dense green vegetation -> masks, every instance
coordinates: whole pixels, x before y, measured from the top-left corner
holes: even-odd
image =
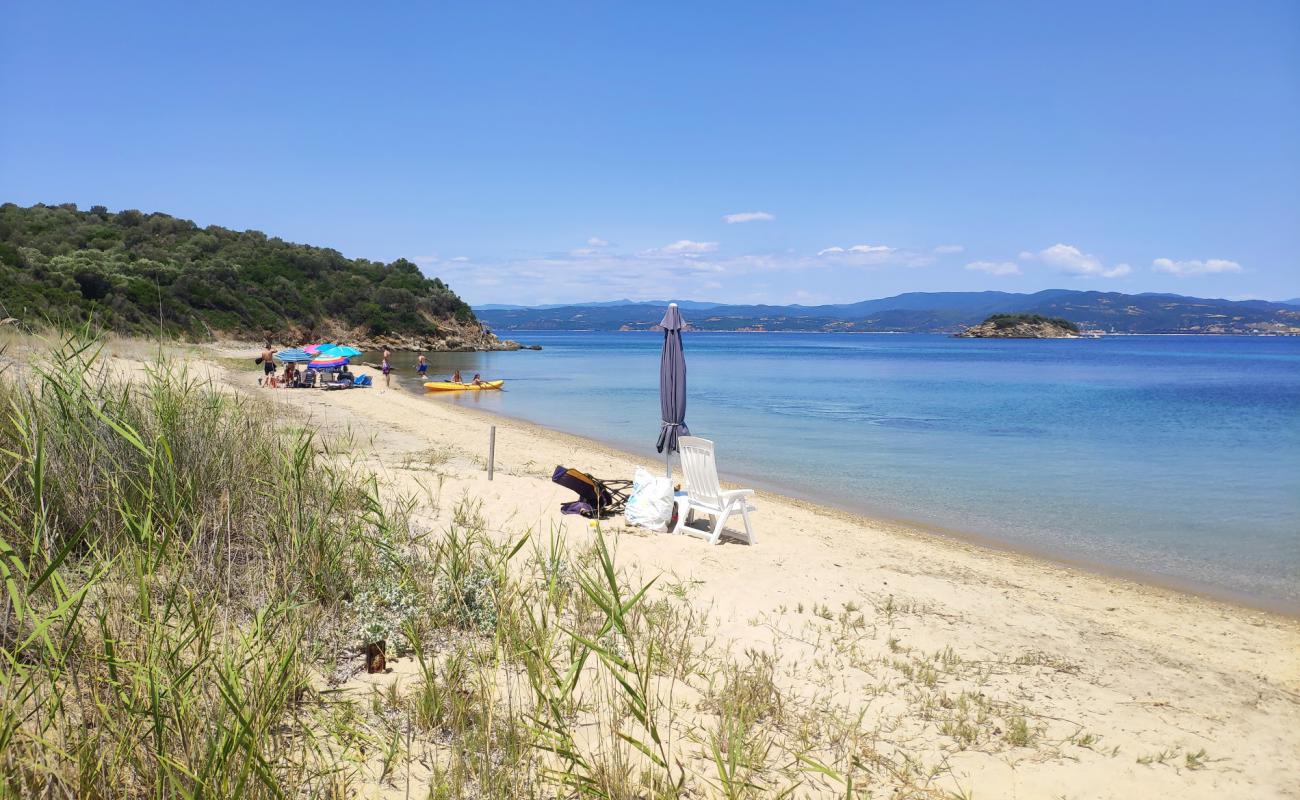
[[[1010,328],[1020,324],[1047,324],[1061,327],[1077,333],[1079,329],[1076,324],[1059,317],[1047,317],[1039,314],[1017,313],[1001,313],[991,315],[985,320],[986,324],[991,323],[999,330]]]
[[[93,322],[116,331],[158,333],[160,317],[166,333],[200,339],[221,334],[286,338],[357,329],[364,335],[397,334],[437,338],[440,320],[475,321],[471,309],[439,279],[427,279],[415,264],[402,258],[389,264],[346,258],[335,250],[291,243],[252,230],[239,232],[216,226],[200,227],[188,220],[130,210],[113,213],[100,205],[83,212],[72,205],[22,207],[6,203],[0,209],[0,310],[25,321]]]

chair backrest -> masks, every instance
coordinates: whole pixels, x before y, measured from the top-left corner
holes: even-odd
[[[594,507],[600,509],[610,504],[611,497],[608,491],[601,484],[599,480],[579,470],[557,466],[553,472],[552,481],[577,493],[580,499]]]
[[[679,455],[687,485],[686,490],[692,500],[697,500],[705,504],[715,505],[720,502],[722,490],[717,474],[713,442],[699,437],[686,436],[679,438]]]

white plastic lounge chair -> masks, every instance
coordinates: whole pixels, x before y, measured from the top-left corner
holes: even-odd
[[[702,438],[685,436],[679,439],[679,453],[686,484],[686,502],[681,503],[674,533],[696,533],[706,536],[710,544],[718,544],[729,516],[737,512],[742,516],[748,543],[753,546],[755,539],[748,512],[756,510],[747,499],[754,494],[753,489],[725,490],[721,488],[717,474],[713,442]],[[695,512],[711,516],[713,523],[707,533],[686,524]]]

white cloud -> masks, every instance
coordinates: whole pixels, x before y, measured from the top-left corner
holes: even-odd
[[[1153,271],[1170,274],[1180,278],[1195,275],[1231,273],[1238,273],[1242,271],[1242,266],[1234,261],[1222,259],[1195,260],[1177,261],[1166,258],[1158,258],[1153,261]]]
[[[915,251],[883,245],[859,244],[847,247],[831,246],[817,252],[817,261],[829,266],[868,267],[898,266],[915,267],[925,266],[935,261],[935,256],[927,251]]]
[[[410,260],[415,263],[422,266],[426,266],[434,264],[439,261],[439,257],[435,253],[430,255],[416,256],[411,258]]]
[[[1003,262],[981,261],[976,261],[965,264],[965,270],[986,272],[991,275],[1000,276],[1017,275],[1022,274],[1020,267],[1016,263],[1007,261]]]
[[[817,253],[818,256],[822,256],[847,253],[868,254],[881,254],[894,252],[894,248],[882,245],[876,245],[860,244],[851,246],[847,248],[836,246],[829,247],[822,250]]]
[[[722,217],[728,224],[741,223],[756,221],[770,221],[775,220],[775,215],[764,211],[753,211],[727,214]]]
[[[933,252],[940,255],[953,254],[963,252],[965,249],[963,245],[949,244],[944,245],[940,245],[934,248]]]
[[[868,244],[832,248],[821,256],[793,251],[780,251],[721,255],[718,242],[677,241],[662,247],[627,252],[613,246],[500,258],[476,257],[471,261],[459,262],[441,260],[436,273],[456,289],[465,289],[468,302],[513,302],[529,304],[559,302],[576,298],[620,298],[647,299],[663,296],[665,292],[686,297],[701,291],[736,302],[772,302],[803,286],[845,287],[874,271],[925,266],[938,260],[930,249],[916,250]],[[854,288],[853,293],[869,297],[869,290]],[[819,294],[818,301],[830,299]]]
[[[716,241],[712,242],[702,242],[683,239],[665,246],[660,251],[671,254],[695,254],[715,252],[720,244]]]
[[[460,263],[468,262],[471,260],[467,257],[460,256],[454,257],[450,259],[450,261]]]
[[[1065,273],[1083,277],[1099,277],[1112,278],[1121,277],[1131,272],[1131,267],[1126,264],[1117,264],[1109,268],[1096,256],[1084,253],[1075,246],[1058,243],[1035,254],[1024,252],[1020,254],[1021,259],[1028,260],[1037,259]]]
[[[609,247],[610,242],[594,236],[588,239],[586,243],[590,248],[598,248]]]

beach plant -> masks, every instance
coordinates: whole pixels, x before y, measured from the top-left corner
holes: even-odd
[[[393,652],[400,653],[409,648],[410,644],[405,634],[406,628],[421,610],[420,598],[408,585],[394,580],[381,580],[375,586],[361,591],[356,595],[352,605],[355,621],[356,638],[360,646],[386,641]]]

